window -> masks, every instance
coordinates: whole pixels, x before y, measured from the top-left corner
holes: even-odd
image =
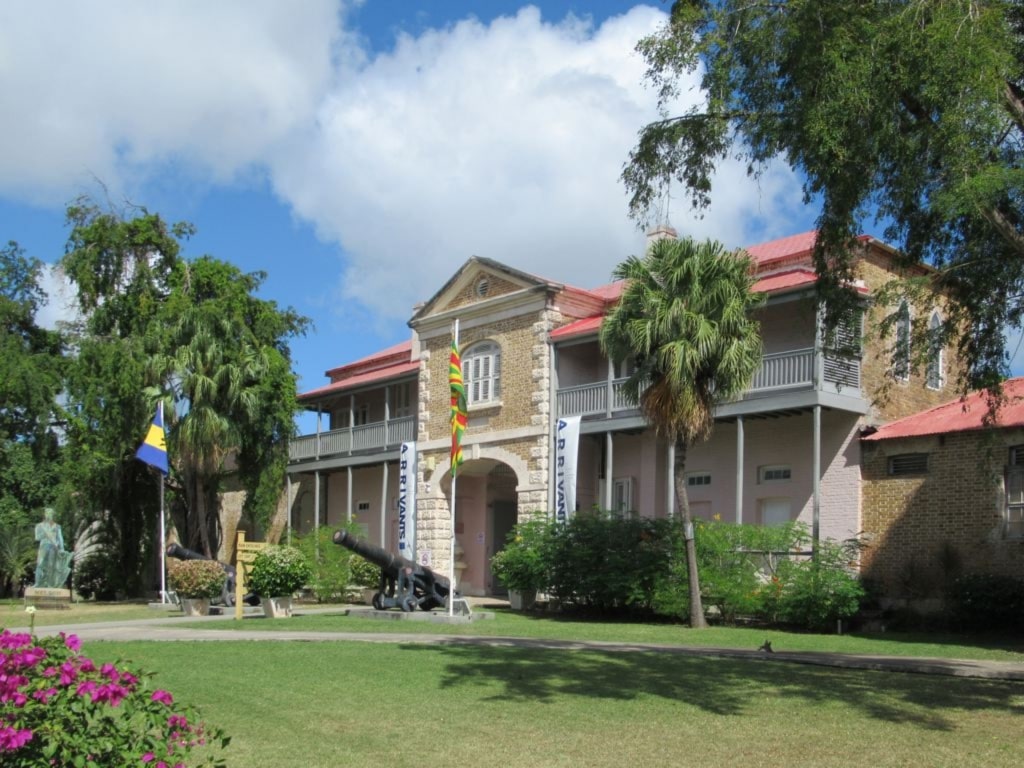
[[[1005,482],[1006,494],[1005,525],[1005,538],[1024,538],[1024,446],[1016,446],[1010,449],[1010,465],[1007,469]]]
[[[369,423],[369,405],[364,403],[356,406],[352,410],[353,426],[361,426]]]
[[[893,374],[899,381],[908,381],[910,372],[911,317],[908,301],[902,301],[896,314],[895,328],[896,336],[893,352]]]
[[[687,487],[703,487],[711,485],[711,474],[707,472],[692,472],[686,474]]]
[[[392,411],[392,418],[401,418],[412,416],[414,411],[415,400],[413,396],[413,390],[414,382],[407,382],[396,385],[393,389],[394,404]]]
[[[888,474],[891,476],[909,476],[925,474],[928,470],[928,453],[908,453],[889,457],[888,462]]]
[[[633,494],[633,478],[627,477],[625,478],[618,478],[614,480],[612,500],[613,511],[622,512],[634,511]]]
[[[467,405],[471,406],[498,402],[500,395],[500,348],[495,342],[483,342],[474,345],[468,349],[462,359],[463,378],[467,396]]]
[[[758,468],[758,473],[759,483],[785,482],[791,480],[791,467],[788,465],[766,465]]]
[[[769,526],[785,524],[792,519],[792,508],[791,499],[787,498],[764,498],[759,501],[761,520],[762,525]]]
[[[926,386],[931,389],[940,389],[943,384],[943,365],[942,322],[938,312],[933,312],[929,324],[928,332],[929,354],[926,373]]]

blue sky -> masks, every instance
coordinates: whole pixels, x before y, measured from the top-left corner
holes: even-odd
[[[428,298],[471,255],[494,258],[526,271],[589,288],[607,282],[615,263],[642,248],[642,235],[626,216],[626,196],[618,177],[640,126],[658,116],[634,44],[665,21],[666,5],[659,2],[568,2],[343,0],[179,2],[25,0],[0,4],[0,241],[17,240],[32,257],[56,263],[67,237],[63,209],[78,194],[106,195],[118,205],[126,200],[198,228],[185,254],[207,254],[268,275],[262,294],[313,319],[316,329],[292,345],[300,391],[322,385],[326,370],[405,339],[414,302]],[[816,212],[803,206],[797,178],[781,163],[751,181],[740,163],[727,162],[718,170],[713,207],[698,219],[678,200],[669,215],[678,231],[739,247],[811,228]],[[688,86],[678,107],[700,97]],[[60,315],[61,300],[55,300],[47,316]]]

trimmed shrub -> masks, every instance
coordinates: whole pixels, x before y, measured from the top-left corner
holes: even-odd
[[[208,560],[171,560],[168,564],[168,578],[170,586],[180,598],[193,599],[213,599],[221,597],[228,576],[219,562]]]
[[[552,521],[538,518],[519,524],[510,532],[504,548],[492,557],[491,564],[494,574],[508,589],[520,592],[539,591],[546,591],[550,584],[549,566],[551,557],[549,550],[555,534]]]
[[[302,553],[294,547],[286,546],[271,546],[258,552],[254,559],[247,579],[249,588],[260,597],[275,597],[290,596],[309,582],[313,575],[311,567]]]
[[[334,602],[341,602],[345,600],[351,581],[351,552],[333,542],[334,529],[323,526],[314,531],[294,538],[294,545],[303,555],[310,566],[312,574],[306,585],[319,603]]]
[[[976,630],[1024,628],[1024,580],[1012,577],[989,574],[962,575],[954,580],[949,591],[949,606],[953,617],[967,628]]]

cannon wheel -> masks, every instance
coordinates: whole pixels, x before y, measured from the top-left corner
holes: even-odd
[[[376,592],[373,596],[371,600],[372,607],[377,610],[383,610],[383,596],[381,592]]]
[[[404,599],[401,604],[401,608],[403,612],[411,612],[415,611],[418,603],[416,598],[413,596],[409,596]]]

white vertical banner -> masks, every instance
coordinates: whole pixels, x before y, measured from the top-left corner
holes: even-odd
[[[576,493],[577,461],[581,416],[558,418],[556,423],[555,446],[555,476],[556,522],[565,523],[576,511]]]
[[[417,452],[415,442],[402,442],[400,449],[398,487],[398,546],[400,555],[415,562],[416,558],[415,547],[415,526],[417,471]]]

